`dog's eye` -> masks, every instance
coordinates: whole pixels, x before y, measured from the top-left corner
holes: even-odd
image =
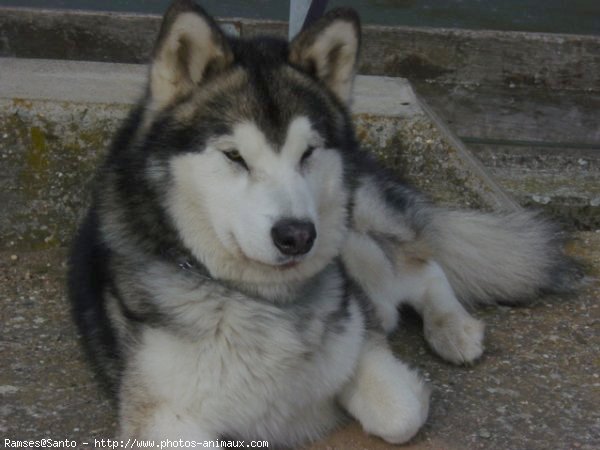
[[[309,146],[305,151],[302,156],[300,162],[300,164],[304,164],[310,157],[313,153],[315,149],[315,147]]]
[[[237,164],[243,167],[248,171],[248,167],[245,161],[238,150],[234,149],[233,150],[225,151],[223,152],[228,159]]]

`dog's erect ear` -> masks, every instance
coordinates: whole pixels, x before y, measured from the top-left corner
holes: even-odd
[[[294,38],[290,45],[289,61],[323,81],[343,102],[349,103],[360,42],[360,20],[355,10],[344,8],[338,8],[329,12]]]
[[[233,62],[233,56],[223,33],[213,19],[191,0],[175,0],[165,14],[154,50],[150,73],[150,91],[155,108],[159,108],[168,104],[178,97],[190,93],[194,87],[228,67]]]

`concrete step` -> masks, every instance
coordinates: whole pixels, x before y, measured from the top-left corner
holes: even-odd
[[[570,228],[593,230],[600,228],[600,151],[588,148],[570,148],[494,145],[468,143],[469,147],[488,169],[496,181],[523,206],[541,209]]]
[[[95,168],[106,151],[117,128],[144,90],[147,67],[142,65],[68,61],[0,58],[0,203],[5,207],[0,219],[0,248],[40,249],[67,244],[87,202],[89,193],[88,185]],[[464,147],[448,138],[444,131],[422,107],[408,82],[401,78],[358,76],[355,85],[353,111],[358,134],[365,148],[373,152],[386,164],[404,175],[410,181],[441,203],[466,207],[499,208],[508,209],[518,207]]]
[[[458,136],[472,154],[478,158],[498,183],[522,205],[541,209],[571,228],[600,229],[600,130],[597,116],[600,105],[600,96],[598,92],[555,90],[538,87],[515,87],[442,85],[420,83],[417,90],[447,125],[450,130]]]
[[[600,336],[597,329],[600,318],[600,233],[578,233],[572,251],[586,260],[590,266],[590,275],[597,277],[578,296],[569,298],[547,298],[524,308],[489,308],[475,313],[487,323],[486,352],[482,360],[473,366],[455,367],[443,362],[428,349],[422,337],[421,324],[412,316],[404,316],[401,328],[390,339],[395,352],[400,358],[419,370],[433,389],[430,416],[426,426],[406,448],[416,450],[512,449],[546,450],[550,448],[590,450],[598,448],[600,432],[595,412],[600,401],[600,375],[597,361]],[[114,438],[118,411],[98,385],[79,346],[65,296],[65,248],[55,248],[41,251],[0,251],[0,354],[2,365],[0,372],[0,427],[3,439],[67,439],[76,441],[78,448],[94,448],[94,440]],[[312,450],[339,449],[386,449],[391,447],[379,439],[367,436],[356,423],[350,423],[323,441],[313,444]]]
[[[565,35],[554,33],[536,33],[448,28],[425,28],[369,25],[364,21],[359,74],[403,77],[415,81],[455,85],[460,84],[506,86],[539,86],[549,89],[600,90],[600,35]],[[9,8],[0,8],[0,56],[26,58],[43,58],[130,63],[146,63],[150,58],[153,44],[159,29],[161,18],[158,14],[139,14],[113,11],[55,10],[36,8]],[[249,37],[265,34],[288,37],[288,22],[224,16],[217,21],[228,33]],[[268,3],[263,1],[256,5],[249,3],[248,8],[255,12]],[[591,21],[597,19],[588,7],[585,12]],[[165,2],[152,2],[160,11],[165,7]],[[376,7],[391,8],[392,2],[382,2]],[[231,13],[229,2],[211,2],[220,4]],[[218,10],[207,4],[208,12],[213,13]],[[287,19],[286,5],[280,7]],[[134,3],[120,3],[127,9]],[[111,10],[119,4],[106,4]],[[398,7],[413,7],[405,2]],[[149,6],[150,1],[135,4]],[[581,23],[576,25],[582,33]],[[576,13],[573,7],[568,13]]]
[[[575,179],[574,174],[564,173],[557,173],[552,170],[541,170],[531,171],[526,169],[512,168],[492,169],[494,177],[521,205],[542,210],[563,223],[568,227],[573,227],[579,229],[600,229],[600,184],[598,174],[577,174]]]

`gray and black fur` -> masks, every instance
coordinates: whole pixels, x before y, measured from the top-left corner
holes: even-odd
[[[341,421],[340,406],[361,422],[366,430],[394,443],[411,438],[426,419],[428,395],[421,382],[389,353],[377,312],[380,307],[394,309],[406,298],[396,277],[376,283],[361,265],[370,256],[401,277],[414,271],[406,292],[419,292],[420,283],[437,283],[440,266],[459,300],[466,302],[523,301],[548,291],[562,291],[572,285],[572,265],[562,252],[554,227],[530,212],[494,215],[437,208],[360,149],[346,104],[356,59],[361,27],[356,13],[347,9],[333,10],[289,44],[276,38],[239,39],[225,36],[211,17],[190,0],[175,1],[165,16],[156,45],[147,93],[123,125],[96,177],[92,204],[73,244],[69,268],[69,294],[77,324],[92,359],[111,384],[120,404],[120,434],[125,437],[166,436],[164,429],[195,437],[237,436],[249,439],[268,439],[279,445],[296,445],[321,436]],[[178,180],[171,163],[180,156],[201,154],[215,136],[232,134],[239,121],[252,121],[276,150],[282,148],[293,119],[307,117],[313,129],[322,139],[318,152],[334,152],[341,162],[340,204],[344,210],[337,250],[312,270],[302,271],[304,260],[288,271],[265,267],[264,277],[254,283],[261,266],[249,275],[232,266],[224,276],[211,266],[212,260],[190,242],[170,204]],[[178,409],[173,416],[166,412],[180,407],[187,412],[194,405],[152,396],[163,378],[148,368],[163,358],[167,366],[178,341],[183,346],[181,354],[225,335],[232,355],[222,354],[223,385],[213,385],[208,402],[188,417]],[[469,362],[480,354],[476,349],[460,355],[446,354],[436,329],[427,329],[427,314],[445,299],[423,299],[416,293],[412,301],[423,315],[430,344],[445,357],[456,362]],[[385,420],[372,413],[367,385],[375,374],[384,396],[400,400],[381,413]],[[339,372],[318,362],[338,341],[343,343],[334,354],[354,355],[352,361],[338,361]],[[474,346],[481,346],[482,329],[452,305]],[[231,396],[264,415],[257,420],[226,407]],[[303,393],[290,398],[285,379]],[[169,41],[189,21],[199,26],[185,29],[176,41]],[[332,385],[320,386],[316,375],[333,378]],[[281,333],[297,344],[278,347]],[[240,171],[249,170],[244,159],[231,163]],[[247,353],[238,356],[236,346],[248,346]],[[377,290],[388,282],[390,287],[384,294]],[[273,390],[261,395],[263,383]],[[209,376],[198,374],[198,386]],[[165,374],[165,392],[172,390]],[[301,406],[303,398],[312,399],[310,405]],[[176,44],[176,54],[164,53]],[[205,41],[193,40],[202,31]],[[175,375],[184,377],[185,366]],[[354,45],[354,53],[343,53]]]

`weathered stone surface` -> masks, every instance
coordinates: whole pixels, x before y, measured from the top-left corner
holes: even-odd
[[[470,367],[455,367],[443,362],[426,347],[419,324],[414,318],[405,318],[400,330],[390,338],[398,356],[420,370],[434,388],[428,424],[406,448],[418,450],[513,449],[545,450],[549,448],[595,450],[600,446],[598,407],[600,403],[600,334],[597,327],[600,322],[600,233],[579,233],[571,251],[585,258],[590,267],[590,276],[596,277],[577,297],[545,298],[528,307],[514,308],[491,308],[476,312],[487,324],[486,353],[480,362]],[[0,429],[3,439],[74,439],[82,449],[82,442],[94,443],[93,439],[113,438],[116,427],[116,409],[97,384],[78,345],[65,297],[65,251],[60,248],[30,252],[0,251],[0,359]],[[311,449],[382,449],[391,447],[378,439],[366,436],[355,423],[351,423],[327,439],[314,445]]]
[[[364,26],[360,70],[361,74],[394,76],[446,84],[488,84],[510,86],[532,86],[556,89],[600,90],[600,36],[475,30],[378,26]],[[148,61],[161,19],[159,15],[143,14],[1,8],[0,15],[0,56],[13,56],[23,58],[47,58],[132,63],[144,63]],[[228,18],[219,22],[229,30],[246,37],[266,34],[287,37],[287,22],[276,21]]]
[[[130,107],[119,105],[95,105],[65,102],[32,101],[20,99],[0,100],[0,203],[3,209],[0,219],[0,247],[37,249],[64,245],[69,242],[84,206],[88,203],[90,182],[97,165],[108,146],[113,134]]]
[[[452,86],[421,83],[415,87],[448,126],[481,162],[498,183],[522,205],[539,209],[571,228],[592,230],[600,228],[600,128],[598,124],[598,112],[600,108],[600,96],[599,92],[557,90],[529,87]]]
[[[137,101],[144,88],[146,68],[140,65],[38,60],[20,60],[7,58],[0,62],[3,66],[0,88],[0,157],[2,161],[0,172],[0,200],[4,206],[4,212],[0,219],[0,248],[38,249],[67,244],[88,198],[90,181],[96,166],[106,151],[114,133],[132,105]],[[459,143],[453,142],[425,110],[406,80],[396,78],[360,76],[356,82],[353,109],[358,135],[366,149],[373,152],[384,162],[440,203],[479,208],[514,207],[512,202]]]

